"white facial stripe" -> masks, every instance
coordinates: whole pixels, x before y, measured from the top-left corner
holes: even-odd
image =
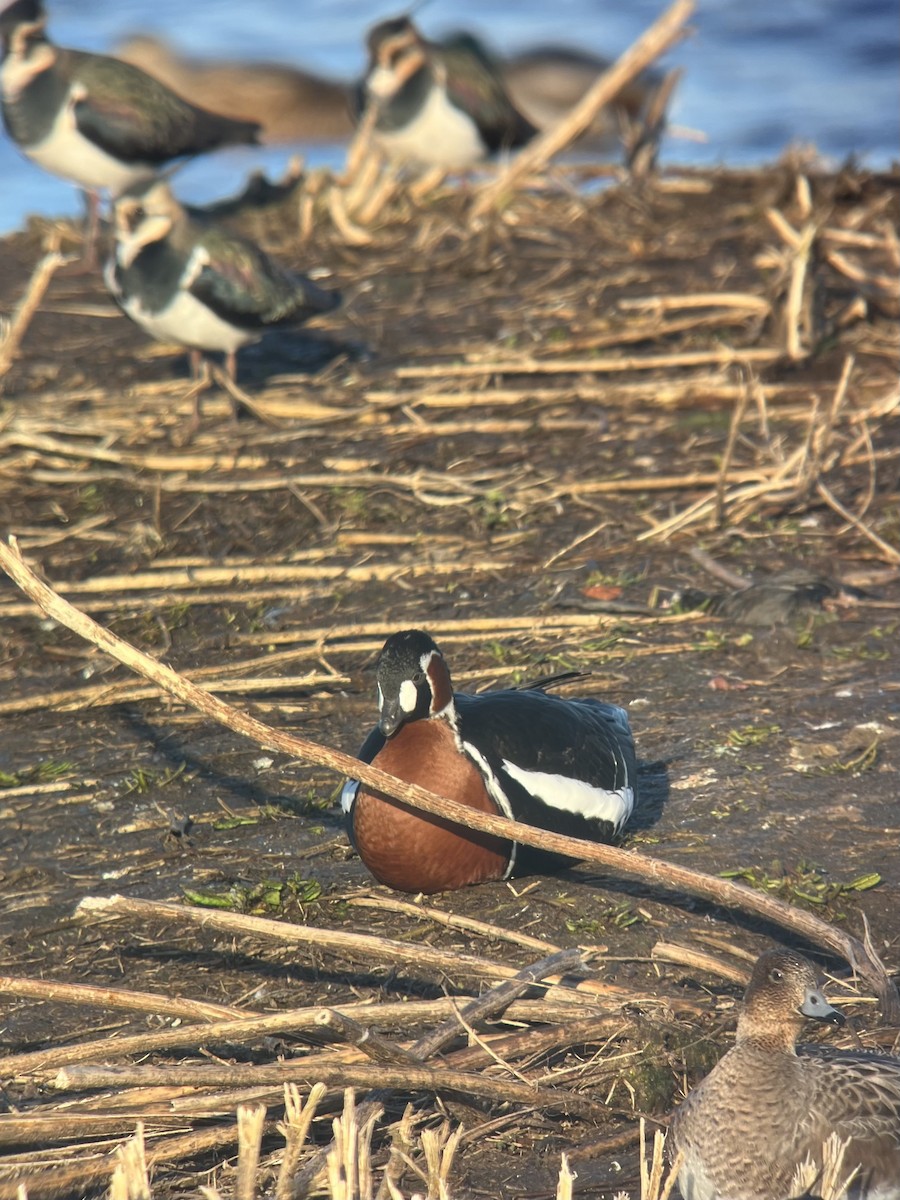
[[[401,710],[405,713],[411,713],[415,711],[418,701],[418,692],[416,687],[412,680],[406,679],[401,684],[399,691],[399,701]]]
[[[632,811],[634,796],[633,788],[627,786],[610,792],[585,782],[557,774],[524,770],[505,759],[503,765],[507,773],[518,782],[532,795],[551,807],[582,816],[586,819],[609,821],[617,828],[623,824]]]
[[[383,692],[379,683],[376,684],[377,692],[377,701],[378,709],[380,712],[384,705],[384,697]]]

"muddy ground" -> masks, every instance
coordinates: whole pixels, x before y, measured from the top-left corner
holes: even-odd
[[[390,213],[355,247],[328,225],[302,246],[290,207],[246,217],[245,228],[296,267],[322,267],[345,294],[344,308],[301,335],[277,333],[242,354],[240,383],[268,424],[209,393],[193,436],[185,354],[151,344],[107,299],[99,274],[57,274],[1,387],[0,522],[53,584],[103,623],[267,721],[352,753],[373,722],[373,659],[387,632],[418,624],[438,636],[461,688],[501,686],[565,667],[593,672],[586,689],[629,708],[642,763],[643,807],[625,844],[642,853],[711,873],[730,872],[871,939],[892,972],[900,971],[900,637],[900,439],[896,297],[898,177],[812,177],[810,199],[788,168],[765,173],[670,177],[649,186],[523,196],[477,232],[467,225],[467,195],[453,192]],[[118,665],[33,611],[9,581],[0,584],[0,866],[4,971],[13,976],[158,992],[266,1012],[293,1007],[478,992],[483,980],[161,922],[72,917],[82,897],[104,895],[222,903],[246,912],[469,952],[521,967],[541,954],[390,908],[353,907],[359,897],[389,898],[348,849],[328,772],[269,754],[144,689]],[[785,934],[726,911],[576,866],[560,873],[433,898],[432,906],[563,945],[608,946],[592,975],[631,996],[597,1003],[620,1029],[517,1065],[525,1078],[582,1092],[609,1107],[595,1118],[412,1092],[395,1094],[386,1122],[414,1095],[426,1121],[448,1113],[467,1133],[450,1178],[455,1198],[553,1195],[561,1150],[600,1143],[578,1166],[577,1195],[637,1194],[636,1114],[661,1118],[726,1045],[747,959]],[[761,626],[662,605],[675,588],[724,589],[689,554],[697,550],[751,579],[797,565],[865,588],[854,607],[828,602]],[[7,1076],[0,1119],[0,1196],[28,1175],[32,1196],[91,1191],[51,1175],[109,1146],[29,1137],[10,1118],[100,1101]],[[5,1055],[166,1028],[169,1019],[27,997],[8,982],[0,1041]],[[157,1195],[191,1195],[212,1175],[226,1195],[233,1186],[232,1145],[156,1166]],[[0,313],[15,308],[50,230],[38,224],[0,247]],[[309,1049],[290,1037],[278,1046],[210,1046],[214,1061],[260,1063]],[[865,990],[835,987],[871,1043],[893,1044]],[[791,309],[792,250],[771,210],[812,236],[812,252]],[[713,955],[713,965],[664,960],[672,945]],[[847,965],[808,947],[821,965],[847,980]],[[330,1113],[316,1125],[316,1141],[328,1141]]]

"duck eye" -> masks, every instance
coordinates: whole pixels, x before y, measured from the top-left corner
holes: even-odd
[[[770,980],[774,982],[781,982],[784,978],[784,973],[781,969],[773,968],[770,972]]]

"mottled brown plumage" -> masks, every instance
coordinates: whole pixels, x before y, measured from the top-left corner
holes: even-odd
[[[675,1112],[671,1128],[672,1146],[685,1154],[678,1182],[685,1200],[787,1200],[796,1167],[809,1156],[821,1163],[823,1142],[833,1133],[851,1141],[843,1162],[847,1172],[857,1165],[861,1171],[848,1196],[871,1200],[900,1200],[900,1059],[884,1054],[832,1049],[815,1045],[795,1047],[796,1039],[807,1018],[842,1023],[843,1016],[829,1004],[820,991],[810,962],[794,952],[777,950],[764,953],[755,966],[738,1021],[736,1044]]]

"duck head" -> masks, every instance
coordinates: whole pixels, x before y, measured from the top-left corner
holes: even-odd
[[[376,668],[376,675],[380,715],[379,728],[385,737],[392,737],[406,722],[451,714],[453,704],[453,692],[449,670],[440,650],[428,634],[420,630],[405,630],[388,638],[379,656]]]
[[[828,1002],[820,988],[812,965],[800,955],[790,951],[772,950],[762,954],[755,965],[744,998],[743,1006],[738,1023],[738,1038],[745,1037],[772,1039],[793,1045],[805,1021],[811,1019],[840,1026],[845,1023],[845,1016]]]

